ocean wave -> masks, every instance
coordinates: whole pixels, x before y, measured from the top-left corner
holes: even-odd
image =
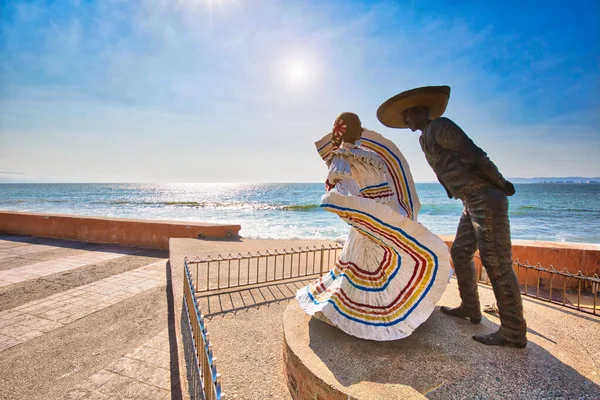
[[[520,206],[519,205],[518,210],[544,210],[544,208],[542,207],[535,206],[529,205],[525,205],[527,206]]]
[[[458,206],[458,208],[456,204],[449,203],[451,204],[423,204],[420,213],[422,215],[430,215],[434,216],[439,215],[454,215],[462,211],[462,207]]]
[[[179,206],[200,207],[215,206],[219,206],[222,204],[220,203],[203,202],[189,201],[166,201],[164,202],[146,202],[143,204],[154,204],[170,206]]]
[[[291,204],[285,205],[279,204],[261,203],[243,202],[239,201],[235,202],[193,201],[143,201],[121,200],[112,200],[106,201],[91,201],[86,203],[94,205],[111,206],[155,207],[181,207],[211,209],[219,209],[262,210],[266,211],[275,210],[295,212],[308,212],[320,209],[320,204]],[[24,204],[47,203],[72,203],[79,206],[83,201],[79,200],[51,199],[15,199],[17,200],[0,201],[0,204]]]
[[[588,213],[600,213],[600,210],[587,209],[573,208],[568,208],[566,209],[561,209],[561,211],[573,212]]]
[[[141,201],[119,200],[112,201],[101,201],[91,202],[94,204],[122,205],[145,206],[181,206],[186,207],[209,208],[215,208],[221,206],[226,206],[225,204],[214,202],[207,202],[185,201]]]
[[[35,198],[33,199],[13,199],[3,200],[2,203],[6,203],[9,204],[13,203],[17,204],[36,203],[66,203],[72,200],[60,199],[49,199]]]
[[[246,235],[240,232],[240,236],[245,239],[258,240],[323,240],[332,241],[344,245],[346,241],[348,236],[346,235],[337,236],[325,235],[292,234],[280,233],[275,234],[259,233],[250,234]]]
[[[281,209],[287,211],[310,211],[320,209],[320,205],[318,204],[307,204],[305,205],[299,205],[281,206]]]
[[[154,206],[159,207],[163,206],[184,207],[199,208],[218,209],[222,208],[237,209],[268,210],[294,211],[301,212],[307,212],[317,210],[320,208],[320,204],[304,204],[282,205],[263,203],[233,202],[208,202],[186,201],[157,201],[153,202],[143,201],[122,201],[113,201],[93,202],[93,204],[125,205],[140,206]]]
[[[570,212],[571,213],[583,213],[600,214],[600,210],[596,209],[586,208],[563,208],[559,206],[555,208],[547,208],[536,206],[527,205],[529,206],[520,206],[510,212],[511,215],[545,215],[549,212],[555,213],[559,213],[564,216],[568,216]]]

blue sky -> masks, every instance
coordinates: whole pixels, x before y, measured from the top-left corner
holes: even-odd
[[[365,126],[391,138],[406,155],[416,182],[436,180],[418,145],[418,133],[384,128],[374,116],[379,104],[400,91],[423,85],[451,85],[452,94],[446,115],[460,125],[490,156],[505,176],[600,176],[600,2],[589,0],[563,2],[505,1],[491,5],[483,1],[399,1],[395,2],[238,0],[198,0],[18,1],[4,0],[0,6],[0,181],[122,182],[320,182],[327,172],[312,144],[329,130],[336,115],[343,111],[357,111]]]

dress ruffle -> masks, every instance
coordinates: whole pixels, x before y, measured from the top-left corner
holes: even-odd
[[[341,147],[333,152],[333,156],[338,156],[346,158],[354,158],[360,162],[369,164],[383,171],[385,167],[383,160],[376,154],[371,151],[360,148],[347,148]]]
[[[338,215],[353,227],[346,244],[334,269],[310,285],[298,290],[296,297],[301,307],[310,315],[321,313],[335,325],[347,333],[361,338],[381,341],[401,339],[408,336],[429,317],[445,289],[452,272],[448,249],[445,243],[419,223],[396,212],[389,207],[372,200],[352,195],[346,196],[332,191],[322,197],[321,207]]]

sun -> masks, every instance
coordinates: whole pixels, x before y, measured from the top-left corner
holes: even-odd
[[[314,50],[295,47],[286,50],[286,54],[282,54],[274,59],[272,66],[273,77],[280,86],[281,89],[291,90],[295,92],[303,92],[313,90],[317,84],[321,79],[321,66],[318,55]]]
[[[301,57],[295,57],[285,61],[281,67],[281,71],[286,82],[289,87],[298,88],[307,88],[313,85],[317,74],[315,63],[307,57],[299,58]]]
[[[307,84],[309,80],[310,76],[310,68],[306,63],[302,62],[294,62],[289,65],[287,73],[288,77],[289,83],[295,86],[301,86]]]

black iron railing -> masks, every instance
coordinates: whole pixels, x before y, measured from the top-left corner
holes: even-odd
[[[206,292],[265,283],[282,281],[294,278],[318,276],[330,270],[336,262],[343,247],[341,244],[309,248],[302,248],[287,250],[279,250],[224,256],[220,254],[215,257],[210,256],[186,262],[191,271],[195,272],[194,278],[196,293]]]
[[[225,397],[221,392],[221,386],[219,380],[220,375],[217,373],[216,358],[214,357],[208,334],[203,316],[200,311],[195,294],[195,288],[193,284],[187,260],[185,260],[184,265],[185,272],[184,287],[184,302],[191,338],[191,346],[189,346],[193,353],[194,358],[192,363],[195,370],[193,375],[193,379],[190,379],[191,390],[192,394],[205,400],[219,400]]]
[[[319,276],[333,268],[343,248],[341,244],[328,246],[259,252],[224,256],[220,254],[215,257],[210,256],[193,260],[185,260],[185,301],[194,345],[197,371],[205,398],[209,400],[217,400],[223,398],[216,368],[216,362],[209,342],[203,317],[199,310],[197,299],[201,296],[230,292],[224,289],[259,286],[273,282],[287,281],[303,277]],[[566,270],[558,271],[552,266],[545,268],[539,264],[532,266],[528,262],[522,263],[517,259],[513,263],[513,267],[521,283],[521,291],[525,295],[596,315],[599,305],[597,299],[600,288],[600,278],[597,274],[592,277],[585,276],[580,272],[573,274]],[[477,269],[479,283],[491,284],[484,269],[479,265]]]
[[[600,278],[597,273],[592,276],[586,276],[580,271],[571,274],[567,269],[557,270],[551,264],[547,269],[540,264],[532,265],[527,260],[523,263],[516,258],[513,262],[513,269],[519,281],[521,293],[526,296],[531,297],[596,315],[600,314],[600,302],[598,302],[598,292],[600,292]],[[479,283],[490,285],[490,280],[480,262],[476,265],[476,271]]]
[[[523,294],[532,297],[544,300],[581,311],[591,313],[597,316],[600,305],[598,302],[598,293],[600,290],[600,277],[596,274],[593,276],[586,276],[580,271],[573,273],[569,272],[566,268],[560,271],[555,269],[552,265],[546,269],[539,264],[531,266],[527,260],[523,265],[517,258],[513,264],[517,276],[521,277],[521,289]]]

